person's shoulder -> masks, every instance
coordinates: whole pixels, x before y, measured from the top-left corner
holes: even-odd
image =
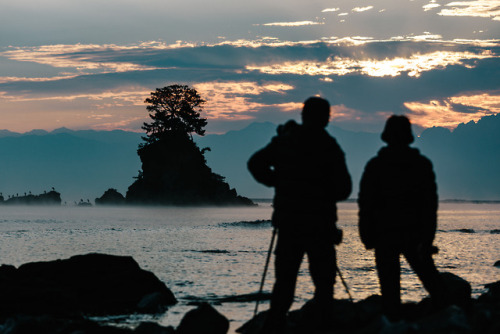
[[[426,156],[421,153],[419,149],[415,148],[411,148],[412,153],[415,158],[416,159],[422,164],[424,164],[432,166],[432,163],[430,159]]]
[[[387,164],[390,159],[390,151],[389,151],[387,146],[383,146],[385,147],[380,148],[376,155],[369,159],[365,166],[365,171],[368,170],[372,170],[382,168],[381,166],[383,166]]]
[[[321,129],[318,133],[318,137],[319,136],[326,142],[332,145],[334,145],[340,147],[336,138],[325,129]]]

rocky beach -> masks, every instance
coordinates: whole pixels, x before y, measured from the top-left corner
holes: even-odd
[[[173,293],[153,273],[141,269],[132,257],[92,253],[54,261],[28,263],[17,267],[3,264],[0,268],[0,334],[29,333],[51,333],[58,334],[75,333],[202,334],[226,334],[229,328],[229,320],[213,306],[205,302],[193,302],[193,308],[185,314],[177,327],[160,325],[153,322],[143,322],[133,327],[120,326],[93,320],[92,316],[99,316],[136,313],[157,314],[167,312],[169,307],[177,302]],[[433,307],[429,299],[403,304],[400,320],[389,320],[381,311],[380,296],[374,295],[360,301],[336,300],[329,310],[318,310],[311,300],[297,310],[291,311],[287,319],[287,333],[295,334],[310,333],[376,333],[393,334],[416,333],[497,333],[500,329],[500,281],[484,285],[488,291],[476,298],[471,298],[471,287],[468,282],[451,273],[441,273],[452,298],[447,305],[439,308]],[[258,333],[266,316],[265,310],[236,330],[240,333],[247,334]],[[259,295],[233,296],[238,301],[246,300],[251,304]]]

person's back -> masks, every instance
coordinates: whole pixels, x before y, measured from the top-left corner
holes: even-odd
[[[323,128],[319,129],[297,124],[293,121],[290,121],[279,129],[278,136],[274,137],[268,148],[270,163],[274,168],[274,185],[275,189],[274,206],[276,211],[285,214],[331,213],[336,202],[346,198],[350,191],[349,179],[345,177],[346,173],[344,155],[334,138],[329,135]],[[253,163],[258,159],[258,155],[249,160],[249,169],[254,173]]]
[[[359,229],[361,239],[367,249],[375,248],[375,256],[385,310],[390,315],[396,315],[400,304],[399,257],[402,253],[436,302],[442,302],[443,289],[440,277],[432,258],[434,236],[436,231],[438,199],[434,173],[431,162],[416,149],[408,147],[413,140],[410,121],[404,116],[391,116],[387,122],[381,138],[389,144],[380,150],[377,156],[367,163],[361,180],[358,198],[359,210]]]
[[[362,190],[358,200],[360,207],[360,219],[362,238],[366,240],[376,239],[379,243],[399,243],[404,245],[410,242],[422,242],[426,233],[428,242],[432,242],[436,226],[437,198],[436,187],[431,162],[416,149],[408,147],[392,147],[388,146],[381,149],[376,157],[371,160],[366,166],[361,185]],[[368,226],[364,226],[366,221]]]
[[[336,269],[336,258],[334,244],[340,243],[341,235],[336,227],[336,202],[347,198],[351,191],[351,181],[345,162],[344,154],[334,139],[324,129],[328,123],[330,111],[329,103],[324,99],[313,97],[305,102],[302,114],[302,126],[292,121],[278,128],[278,135],[265,147],[254,154],[248,162],[248,168],[257,181],[275,188],[273,224],[278,230],[278,240],[275,263],[276,279],[271,300],[271,308],[264,332],[282,329],[286,314],[292,303],[298,271],[304,254],[308,254],[310,271],[315,287],[315,298],[323,312],[332,300]]]

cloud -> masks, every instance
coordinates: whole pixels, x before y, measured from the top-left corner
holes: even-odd
[[[255,118],[251,114],[265,107],[273,106],[284,111],[288,111],[295,105],[288,103],[271,105],[260,102],[252,101],[251,97],[267,93],[283,94],[294,88],[293,86],[277,82],[268,82],[260,84],[256,82],[215,82],[196,83],[195,87],[207,101],[205,112],[210,119],[227,119],[234,120],[251,119]]]
[[[378,40],[368,37],[329,38],[298,42],[283,41],[272,36],[263,37],[257,40],[224,40],[211,44],[147,42],[129,45],[61,45],[6,49],[2,54],[13,62],[32,64],[39,63],[54,70],[46,77],[6,76],[0,79],[0,106],[3,118],[2,126],[43,127],[48,128],[57,121],[58,126],[74,127],[139,129],[141,124],[147,117],[143,101],[154,88],[176,83],[188,84],[196,87],[208,102],[205,109],[212,131],[220,131],[214,125],[228,127],[229,121],[239,125],[253,121],[282,121],[299,111],[302,102],[309,96],[317,94],[331,98],[337,109],[336,122],[355,130],[358,125],[365,130],[383,120],[389,113],[426,109],[430,101],[440,101],[440,110],[449,110],[463,114],[480,114],[486,110],[496,112],[495,104],[485,105],[464,101],[465,97],[479,96],[500,88],[497,78],[500,60],[499,55],[500,44],[498,40],[466,40],[444,41],[441,36],[427,33],[421,35],[404,36],[387,40]],[[36,109],[53,120],[42,119],[35,114]],[[455,119],[458,125],[463,116],[451,117],[447,127]],[[97,68],[94,64],[116,64]],[[424,114],[421,119],[431,119]]]
[[[407,102],[403,105],[411,111],[412,123],[427,128],[438,126],[450,129],[454,129],[458,124],[472,121],[476,122],[484,116],[493,115],[500,113],[500,94],[495,95],[483,94],[478,95],[453,97],[442,100],[434,100],[426,102]]]
[[[101,45],[85,45],[81,44],[71,45],[52,45],[37,47],[16,47],[11,50],[0,53],[0,55],[9,59],[22,62],[34,62],[57,68],[71,68],[75,73],[69,73],[64,76],[69,77],[73,77],[77,74],[96,73],[114,73],[136,71],[140,71],[156,69],[155,67],[142,65],[130,62],[116,61],[106,61],[106,57],[98,58],[99,54],[116,51],[154,49],[164,49],[184,46],[186,45],[172,45],[168,46],[155,43],[143,43],[133,46]]]
[[[432,2],[428,4],[423,6],[424,11],[429,11],[435,9],[439,7],[441,7],[441,5],[436,3],[434,2],[436,1],[430,1]]]
[[[351,10],[354,12],[364,12],[370,10],[374,8],[374,6],[368,6],[364,7],[356,7]]]
[[[374,59],[360,60],[343,57],[334,57],[321,62],[303,61],[289,62],[260,66],[247,66],[247,70],[256,70],[268,74],[283,74],[287,73],[292,74],[318,76],[328,76],[332,75],[341,76],[354,73],[358,73],[370,76],[382,77],[385,76],[398,76],[404,73],[412,77],[418,77],[423,72],[446,67],[452,65],[462,65],[466,67],[472,66],[464,60],[492,58],[497,57],[486,51],[480,54],[476,54],[471,52],[459,52],[437,51],[432,53],[422,54],[415,54],[409,57],[397,57],[390,59],[384,59],[380,60]]]
[[[298,21],[294,22],[279,22],[260,24],[263,26],[271,26],[290,27],[311,26],[314,25],[320,25],[324,24],[323,22],[303,21]]]
[[[444,8],[437,14],[443,16],[464,16],[477,17],[490,18],[493,20],[500,20],[500,0],[477,0],[475,1],[457,1],[446,4],[445,7],[452,7],[450,8]]]
[[[321,11],[323,12],[335,12],[340,10],[340,8],[327,8],[323,10]]]

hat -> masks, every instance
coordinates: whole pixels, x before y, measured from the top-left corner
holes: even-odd
[[[389,144],[403,144],[408,145],[414,141],[414,137],[411,128],[411,124],[409,120],[406,116],[402,115],[392,115],[386,122],[384,130],[380,138],[385,142]]]

